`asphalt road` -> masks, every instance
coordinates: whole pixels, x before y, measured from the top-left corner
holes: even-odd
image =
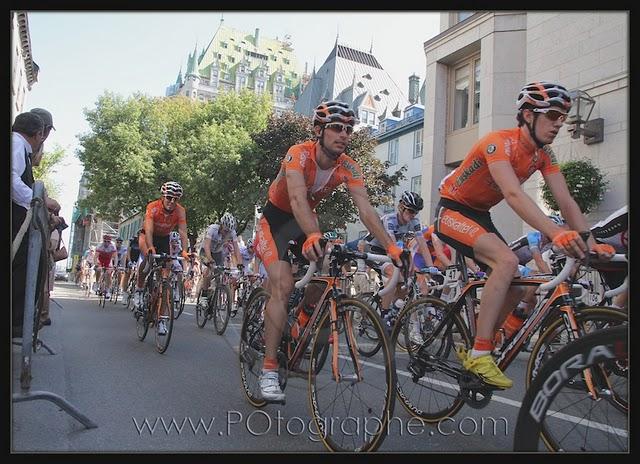
[[[133,315],[122,305],[108,302],[105,309],[98,308],[96,296],[87,299],[74,284],[56,281],[51,310],[53,324],[41,331],[41,340],[57,354],[51,355],[41,348],[32,358],[32,391],[43,390],[60,395],[97,424],[97,428],[87,429],[51,402],[40,400],[12,404],[11,450],[18,452],[324,452],[325,448],[318,438],[309,414],[306,379],[289,378],[286,405],[268,405],[259,411],[248,403],[241,389],[237,351],[241,317],[233,318],[224,336],[216,335],[211,320],[203,330],[196,327],[193,306],[188,303],[182,316],[175,322],[173,336],[167,352],[161,355],[155,351],[152,330],[144,342],[137,341]],[[522,354],[510,367],[508,373],[515,383],[513,388],[495,395],[487,407],[477,410],[465,405],[456,416],[438,427],[418,424],[397,401],[389,435],[378,451],[385,452],[510,452],[521,398],[524,394],[524,370],[526,357]],[[19,392],[20,347],[13,346],[13,392]],[[400,368],[399,376],[407,374]]]

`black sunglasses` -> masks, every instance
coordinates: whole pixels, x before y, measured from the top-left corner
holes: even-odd
[[[178,198],[179,197],[165,196],[164,197],[165,199],[170,202],[177,202]]]

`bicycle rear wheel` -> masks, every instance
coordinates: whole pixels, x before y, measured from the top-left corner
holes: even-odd
[[[331,311],[324,311],[316,327],[312,342],[311,363],[309,371],[309,402],[312,416],[320,437],[327,448],[333,451],[375,451],[381,444],[386,436],[390,419],[393,415],[395,383],[394,349],[385,334],[381,319],[368,305],[357,299],[342,299],[337,303],[337,321],[331,321]],[[371,322],[371,326],[381,346],[376,354],[363,361],[357,346],[360,339],[352,322],[356,312]],[[327,344],[329,356],[327,360]]]
[[[213,313],[214,314],[213,319],[216,332],[219,335],[223,335],[227,327],[230,318],[231,308],[231,292],[227,285],[219,285],[215,291],[213,303],[214,304]]]
[[[169,345],[171,339],[174,319],[173,314],[174,310],[172,289],[169,284],[163,284],[162,287],[160,296],[161,314],[165,315],[164,320],[167,331],[165,335],[159,335],[159,321],[160,316],[156,314],[155,337],[156,350],[161,354],[165,353]]]
[[[618,381],[623,380],[628,394],[628,325],[619,325],[589,333],[565,346],[553,355],[542,367],[528,389],[522,403],[515,430],[514,450],[528,452],[549,449],[573,452],[629,452],[629,411],[623,412],[612,404],[612,390],[619,391]],[[598,398],[593,398],[587,388],[587,373]]]
[[[262,372],[262,367],[265,347],[264,340],[264,311],[269,298],[269,294],[266,290],[261,288],[254,292],[247,303],[240,335],[239,347],[238,351],[240,368],[241,384],[249,403],[256,407],[264,407],[267,403],[262,398],[260,393],[259,378]]]
[[[455,353],[457,348],[471,349],[472,343],[468,330],[458,313],[448,307],[447,303],[435,297],[423,297],[406,305],[398,316],[391,338],[394,347],[400,337],[404,338],[407,348],[407,353],[396,353],[397,379],[397,395],[404,408],[412,415],[430,423],[437,422],[454,415],[463,406],[464,402],[457,380],[450,372],[462,369],[462,364]]]

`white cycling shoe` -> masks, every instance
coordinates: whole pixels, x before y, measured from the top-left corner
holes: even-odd
[[[270,402],[284,402],[285,396],[280,387],[279,380],[279,375],[277,371],[268,371],[262,373],[259,380],[260,386],[260,390],[263,400]]]

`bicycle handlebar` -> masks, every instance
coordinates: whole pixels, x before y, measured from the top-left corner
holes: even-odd
[[[561,271],[551,280],[539,286],[537,290],[537,293],[548,290],[555,287],[562,282],[567,279],[573,270],[573,267],[575,263],[575,258],[570,257],[566,257],[566,261]]]
[[[168,254],[164,253],[162,254],[150,254],[151,257],[155,259],[170,260],[176,259],[180,261],[184,261],[186,259],[180,256],[176,256],[174,257]]]

